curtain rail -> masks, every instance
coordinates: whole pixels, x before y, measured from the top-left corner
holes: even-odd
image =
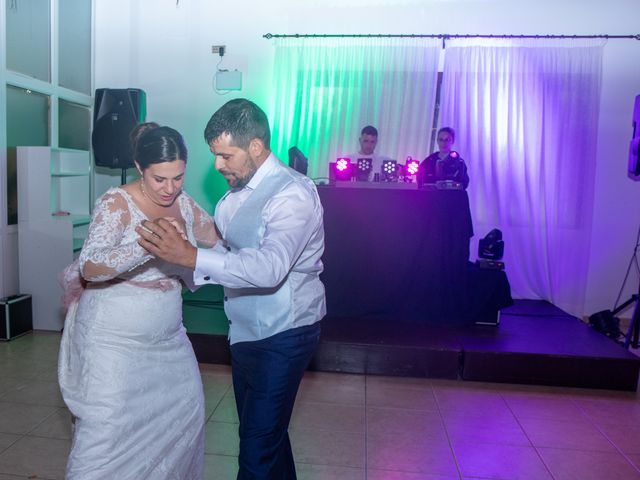
[[[493,35],[471,34],[274,34],[268,33],[262,36],[267,39],[278,38],[436,38],[445,40],[455,38],[504,38],[527,39],[631,39],[640,40],[640,34],[630,35],[526,35]]]

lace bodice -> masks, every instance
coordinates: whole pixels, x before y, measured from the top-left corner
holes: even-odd
[[[151,255],[137,243],[139,236],[135,231],[135,227],[148,218],[135,203],[129,193],[118,187],[110,189],[96,201],[92,220],[79,258],[80,270],[87,281],[99,282],[117,278],[144,282],[178,277],[185,272],[184,268],[170,264]],[[218,240],[213,219],[186,193],[182,192],[177,199],[182,217],[185,222],[187,239],[194,245],[211,246]],[[92,275],[87,275],[84,266],[90,262]]]

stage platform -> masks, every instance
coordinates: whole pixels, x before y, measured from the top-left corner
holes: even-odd
[[[324,318],[321,342],[309,368],[320,371],[439,378],[492,382],[502,382],[636,391],[640,364],[640,358],[579,320],[547,302],[530,300],[515,300],[514,306],[502,309],[499,326],[483,326],[479,325],[452,327],[374,318]],[[226,338],[226,320],[223,312],[185,304],[185,322],[199,361],[207,363],[229,363],[229,349]]]

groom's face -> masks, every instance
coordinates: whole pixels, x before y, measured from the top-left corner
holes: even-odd
[[[251,152],[255,149],[250,146],[248,151],[233,145],[231,135],[224,134],[210,142],[210,148],[215,157],[214,164],[216,170],[222,174],[231,188],[236,189],[241,189],[247,185],[257,170],[258,166],[254,157]]]

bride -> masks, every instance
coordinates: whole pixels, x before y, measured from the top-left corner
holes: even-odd
[[[86,239],[78,261],[64,272],[67,288],[65,294],[71,298],[59,354],[59,381],[63,397],[74,418],[73,438],[65,478],[69,480],[115,479],[186,480],[202,478],[204,457],[204,400],[201,379],[196,359],[182,323],[181,269],[156,258],[139,246],[135,228],[143,220],[168,217],[184,236],[195,245],[212,246],[217,240],[213,219],[182,189],[188,152],[177,130],[148,123],[137,126],[132,134],[135,164],[141,175],[140,180],[109,190],[97,201]]]

